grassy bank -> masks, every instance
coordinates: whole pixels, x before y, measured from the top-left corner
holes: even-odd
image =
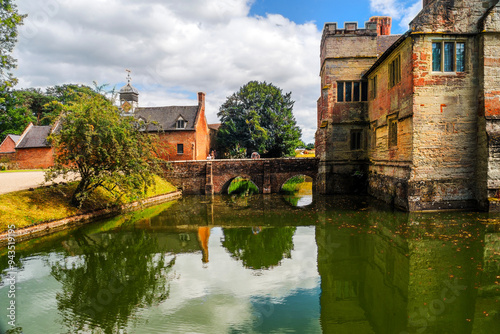
[[[27,190],[9,193],[0,195],[0,232],[6,231],[9,225],[15,225],[17,229],[49,221],[61,219],[86,212],[104,208],[108,206],[112,203],[112,196],[103,190],[97,190],[85,204],[79,209],[71,206],[69,202],[77,183],[73,182],[68,184],[38,188],[32,191]],[[156,177],[156,186],[151,188],[146,196],[150,197],[176,191],[175,187],[160,177]],[[120,204],[132,201],[131,199],[123,199]]]
[[[241,177],[236,177],[231,183],[228,189],[228,194],[255,194],[259,192],[259,190],[255,184],[250,180],[245,179]]]

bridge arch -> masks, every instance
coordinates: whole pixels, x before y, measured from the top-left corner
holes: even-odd
[[[317,179],[319,159],[313,158],[278,158],[274,159],[250,159],[186,161],[172,161],[166,169],[166,178],[177,187],[182,189],[185,194],[220,194],[227,190],[230,181],[238,176],[251,180],[259,189],[259,193],[278,193],[285,182],[294,175],[303,175],[310,176],[313,180],[313,184],[314,190],[317,189]]]
[[[250,182],[253,183],[258,190],[258,193],[262,193],[262,191],[260,187],[252,180],[250,176],[245,176],[239,175],[228,179],[224,184],[224,181],[221,182],[223,182],[222,187],[220,191],[221,194],[228,194],[229,192],[229,188],[233,181],[239,178],[241,178]]]

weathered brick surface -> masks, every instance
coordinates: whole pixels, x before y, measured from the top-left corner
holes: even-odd
[[[428,3],[418,15],[413,20],[410,24],[410,29],[417,32],[436,33],[479,33],[479,27],[478,23],[485,13],[487,9],[496,3],[496,0],[437,0],[433,1],[428,1]]]
[[[321,158],[319,179],[324,183],[323,190],[329,191],[336,183],[328,180],[336,165],[344,165],[349,162],[368,160],[368,192],[377,197],[411,211],[434,209],[465,209],[477,206],[487,208],[492,197],[500,198],[500,1],[431,0],[424,3],[424,8],[411,24],[411,31],[370,69],[357,63],[352,66],[342,66],[356,58],[354,54],[367,56],[358,50],[371,47],[371,43],[358,37],[361,44],[351,51],[353,41],[341,36],[322,42],[322,96],[318,101],[318,124],[328,118],[330,130],[318,130],[316,140]],[[366,121],[371,125],[367,129],[368,159],[348,150],[348,134],[353,124],[360,125],[365,121],[363,108],[358,108],[359,113],[353,112],[354,105],[347,108],[336,102],[336,81],[352,80],[356,73],[361,76],[369,69],[369,74],[365,77],[370,81],[377,77],[377,97],[368,101]],[[461,72],[432,72],[432,44],[435,40],[465,42],[465,70]],[[389,84],[389,65],[398,55],[401,60],[401,81],[392,88]],[[389,145],[389,121],[397,118],[397,145]],[[335,48],[343,49],[338,54],[346,53],[349,59],[336,59],[326,57]],[[324,36],[332,35],[330,30]]]
[[[281,159],[250,159],[228,160],[184,161],[172,161],[166,171],[166,179],[179,188],[181,188],[185,194],[205,194],[209,191],[213,190],[214,194],[227,193],[230,182],[235,178],[239,176],[249,179],[258,187],[261,193],[275,193],[280,191],[282,185],[290,178],[297,175],[304,175],[309,176],[316,180],[318,168],[318,159],[312,158],[285,158]]]
[[[316,157],[321,159],[319,174],[318,191],[322,193],[335,193],[358,192],[366,180],[368,162],[367,145],[369,122],[368,124],[367,102],[338,102],[337,93],[337,81],[361,81],[363,73],[376,61],[380,45],[380,34],[390,34],[390,18],[384,17],[374,17],[361,29],[348,29],[348,23],[344,24],[346,29],[338,29],[336,24],[327,24],[324,29],[321,47],[321,82],[322,92],[318,104],[318,130],[316,134]],[[351,150],[351,131],[361,131],[361,149]],[[326,123],[327,127],[320,127],[322,123]]]
[[[16,155],[16,161],[19,169],[31,169],[48,168],[54,165],[54,154],[53,149],[49,147],[50,148],[36,148],[22,149],[18,149]]]
[[[0,143],[0,153],[6,153],[15,152],[15,147],[16,143],[10,137],[6,137],[4,141]]]

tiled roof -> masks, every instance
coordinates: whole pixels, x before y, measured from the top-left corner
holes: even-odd
[[[221,124],[222,123],[217,123],[215,124],[208,124],[208,128],[213,130],[217,130],[216,131],[220,128]]]
[[[17,141],[22,137],[19,135],[8,134],[7,137],[9,137],[15,142],[13,143],[17,143]]]
[[[402,36],[400,35],[381,35],[383,36],[378,36],[377,41],[377,54],[380,56],[392,45]]]
[[[16,149],[28,148],[51,147],[46,140],[51,131],[52,126],[32,126],[20,142],[16,145]]]
[[[135,118],[142,118],[148,122],[157,122],[162,130],[176,130],[176,122],[180,115],[187,123],[186,130],[194,130],[194,127],[199,108],[198,106],[169,106],[165,107],[140,107],[135,110]],[[157,131],[159,126],[149,125],[146,131]]]

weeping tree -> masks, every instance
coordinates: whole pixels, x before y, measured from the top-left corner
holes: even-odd
[[[49,141],[55,150],[55,164],[46,174],[46,180],[52,180],[61,175],[77,172],[81,178],[72,197],[71,203],[76,206],[80,206],[96,189],[101,188],[107,190],[117,199],[125,195],[134,199],[144,196],[148,188],[153,185],[155,172],[159,171],[155,153],[156,149],[152,137],[140,131],[144,125],[133,118],[120,116],[118,109],[105,97],[99,94],[89,95],[82,92],[69,106],[63,106],[63,111],[54,131],[49,137]]]

